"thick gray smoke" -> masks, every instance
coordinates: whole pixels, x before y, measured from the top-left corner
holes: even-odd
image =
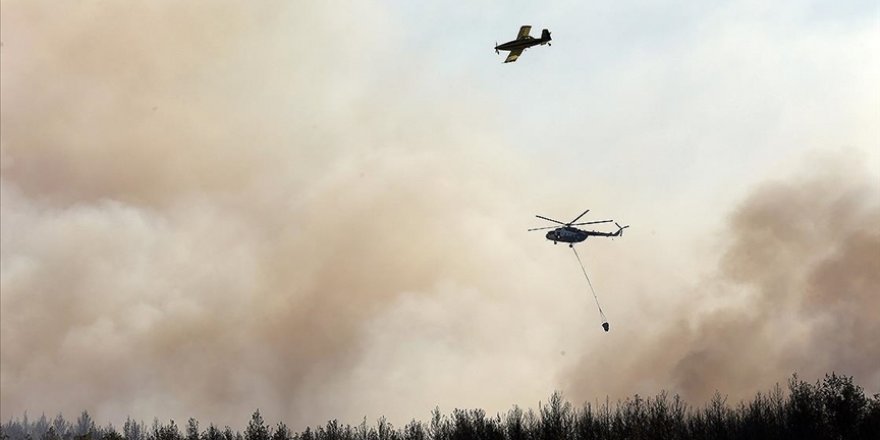
[[[672,386],[694,398],[717,389],[746,395],[796,371],[814,375],[835,369],[877,388],[877,319],[877,184],[845,165],[757,189],[732,216],[719,268],[692,286],[705,267],[679,263],[688,243],[655,235],[646,217],[621,240],[588,242],[582,253],[613,329],[604,335],[573,254],[525,232],[532,214],[573,215],[586,208],[624,218],[632,188],[608,188],[595,181],[561,182],[505,144],[508,134],[478,90],[423,86],[419,55],[396,47],[394,19],[381,5],[214,2],[203,4],[157,1],[147,3],[6,1],[2,2],[0,248],[0,418],[62,411],[69,416],[87,408],[99,422],[159,418],[237,425],[259,407],[268,421],[283,420],[293,425],[387,415],[395,422],[427,417],[432,407],[484,407],[490,412],[535,403],[560,386],[574,398],[618,397]]]
[[[523,306],[541,279],[527,276],[540,266],[507,240],[508,231],[523,232],[522,222],[509,223],[526,209],[517,202],[521,161],[504,149],[473,97],[419,93],[410,75],[382,67],[392,44],[381,8],[365,5],[337,9],[323,6],[295,7],[286,3],[258,6],[219,2],[207,7],[158,2],[148,4],[3,2],[2,162],[2,418],[26,411],[74,414],[87,408],[100,420],[120,421],[124,416],[198,419],[234,424],[259,406],[269,418],[295,423],[411,413],[395,386],[414,391],[426,377],[400,378],[393,365],[446,353],[446,359],[465,358],[470,374],[431,360],[436,385],[464,404],[480,406],[484,377],[508,356],[519,356],[509,343],[486,349],[495,332],[516,340],[533,337],[526,347],[539,350],[548,331],[522,325],[551,311]],[[519,399],[512,384],[533,373],[521,370],[491,384],[500,403]],[[409,303],[423,315],[399,328],[384,328],[380,312],[404,314]],[[475,384],[469,393],[453,394],[436,374]],[[380,346],[388,336],[420,333],[426,341]],[[419,413],[427,413],[440,396],[424,391]],[[552,387],[549,377],[529,390],[536,398]],[[502,276],[515,266],[523,278]],[[356,401],[376,390],[375,401]],[[507,306],[493,307],[500,297]]]
[[[578,396],[595,397],[597,389],[618,396],[636,388],[648,392],[663,386],[700,403],[717,390],[735,399],[747,398],[756,391],[766,390],[793,373],[813,379],[831,371],[852,375],[872,392],[880,391],[880,347],[873,340],[880,330],[876,311],[880,308],[880,187],[875,178],[852,160],[831,155],[795,177],[773,180],[756,188],[731,214],[720,240],[720,260],[716,271],[705,276],[677,307],[652,317],[641,341],[631,341],[639,348],[625,359],[614,373],[588,374],[598,368],[593,358],[584,358],[572,376],[572,386]],[[677,324],[655,327],[658,321]]]

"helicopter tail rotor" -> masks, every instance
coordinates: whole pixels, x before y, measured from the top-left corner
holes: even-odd
[[[616,234],[618,236],[623,236],[623,230],[629,227],[629,225],[623,226],[619,225],[616,221],[615,224],[618,228],[619,228]]]

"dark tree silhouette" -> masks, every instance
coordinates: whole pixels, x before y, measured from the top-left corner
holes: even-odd
[[[246,428],[244,436],[245,440],[269,440],[269,432],[258,409],[253,414]]]
[[[382,416],[370,427],[365,419],[354,427],[334,419],[318,427],[306,427],[299,433],[293,432],[281,421],[273,429],[265,423],[259,411],[254,412],[243,434],[226,426],[222,431],[212,424],[201,434],[196,419],[189,419],[184,437],[172,419],[166,426],[154,420],[151,430],[127,417],[120,435],[113,426],[97,427],[87,412],[83,412],[72,425],[59,414],[50,423],[44,415],[35,421],[26,416],[0,424],[0,440],[337,440],[447,440],[470,439],[498,440],[585,439],[714,439],[737,438],[762,439],[880,439],[880,394],[869,396],[849,377],[831,373],[813,384],[802,381],[795,375],[789,380],[787,390],[777,385],[767,393],[758,393],[753,399],[730,406],[725,396],[718,392],[702,407],[690,407],[677,395],[670,396],[665,392],[647,398],[637,395],[612,404],[607,398],[603,405],[586,403],[576,408],[559,393],[553,393],[545,403],[539,402],[537,412],[515,406],[504,414],[489,416],[481,409],[455,409],[447,416],[435,407],[427,424],[415,420],[397,429]]]
[[[55,430],[54,426],[50,426],[48,429],[40,439],[41,440],[61,440],[61,438]]]
[[[180,432],[177,426],[173,420],[170,420],[169,425],[162,425],[157,422],[159,421],[154,421],[153,436],[151,440],[183,440]]]
[[[223,433],[223,439],[226,440],[240,440],[238,439],[242,437],[240,433],[233,432],[233,431],[229,426],[225,426]]]
[[[71,438],[72,434],[71,431],[72,429],[70,424],[63,418],[62,414],[59,413],[53,420],[51,424],[51,428],[53,428],[58,436],[63,440],[67,440]]]
[[[125,422],[123,425],[123,437],[127,440],[145,440],[145,434],[146,430],[141,422],[139,423],[133,420],[129,417],[127,417]]]
[[[194,418],[190,418],[187,423],[186,434],[186,440],[200,440],[200,434],[198,426],[198,422]]]
[[[200,436],[201,440],[223,440],[224,438],[223,433],[212,423]]]
[[[99,430],[101,440],[124,440],[124,438],[112,425],[103,430]]]
[[[828,427],[830,431],[844,438],[854,438],[862,419],[867,412],[868,400],[864,395],[863,390],[852,382],[852,378],[837,375],[833,372],[830,376],[826,375],[818,390],[820,402],[826,413]]]
[[[97,440],[97,430],[94,422],[87,411],[83,411],[77,420],[74,426],[73,435],[76,440]]]
[[[403,436],[404,440],[428,440],[428,434],[423,425],[419,421],[413,420],[408,424],[404,428]]]
[[[284,422],[279,422],[276,427],[276,428],[272,434],[271,440],[292,440],[292,434]]]
[[[877,438],[880,433],[880,394],[875,394],[871,400],[868,403],[861,425],[859,432],[859,437],[864,439]]]

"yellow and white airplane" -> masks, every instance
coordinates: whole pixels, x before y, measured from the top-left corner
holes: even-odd
[[[500,45],[496,43],[495,50],[499,54],[499,50],[510,51],[504,63],[515,62],[525,49],[533,46],[546,44],[550,45],[551,38],[549,30],[543,29],[541,38],[537,39],[529,35],[531,29],[531,25],[523,25],[520,29],[516,39]]]

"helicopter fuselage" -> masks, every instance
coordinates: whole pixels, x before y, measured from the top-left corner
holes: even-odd
[[[561,227],[548,232],[547,231],[546,238],[551,241],[556,242],[576,243],[584,241],[590,235],[585,231],[572,227]]]

